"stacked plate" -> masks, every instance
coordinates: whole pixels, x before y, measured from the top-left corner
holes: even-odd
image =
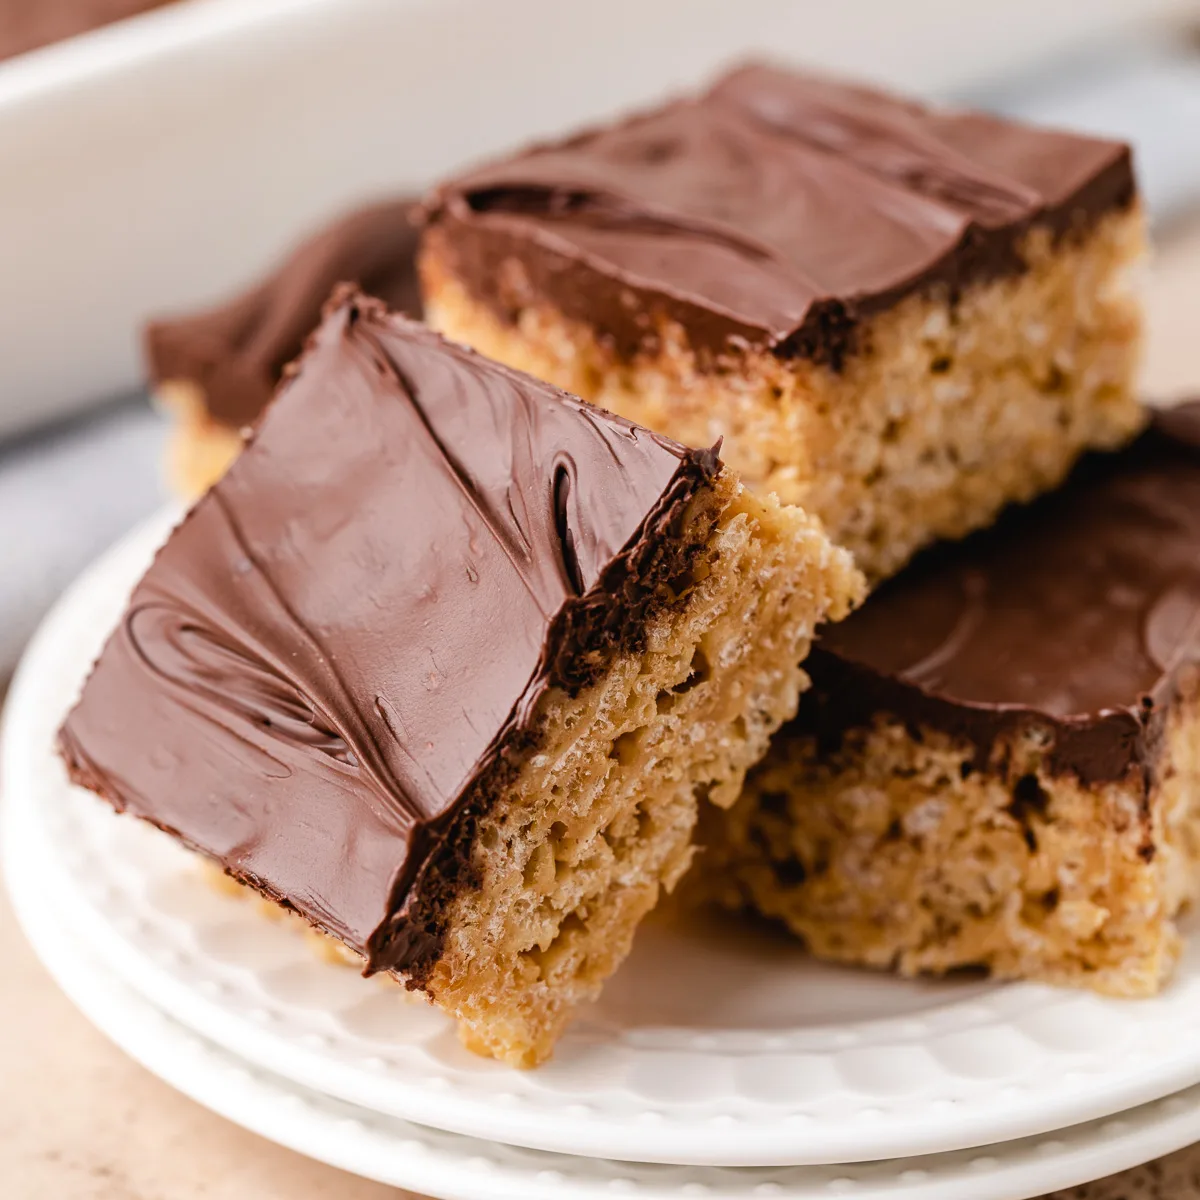
[[[66,595],[33,642],[12,689],[3,742],[4,852],[8,881],[21,922],[48,968],[86,1014],[130,1054],[189,1096],[264,1136],[356,1173],[446,1200],[710,1197],[825,1197],[1016,1200],[1099,1177],[1200,1140],[1200,935],[1167,992],[1152,1001],[1120,1001],[1033,985],[999,985],[981,979],[917,982],[822,966],[772,932],[744,925],[650,925],[600,1002],[571,1028],[548,1067],[521,1074],[462,1050],[448,1021],[425,1005],[313,953],[312,943],[288,922],[268,921],[257,904],[213,889],[191,858],[161,836],[70,788],[53,751],[53,733],[133,584],[173,519],[166,513],[105,555]]]

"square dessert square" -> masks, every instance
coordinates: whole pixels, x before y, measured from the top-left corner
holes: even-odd
[[[361,957],[367,973],[393,971],[457,1019],[469,1045],[522,1067],[545,1059],[576,1004],[593,996],[628,952],[636,925],[688,866],[699,805],[731,803],[777,727],[792,715],[805,678],[800,665],[818,623],[844,615],[863,585],[848,553],[831,545],[815,519],[748,493],[709,450],[691,450],[452,344],[374,301],[343,291],[238,459],[175,530],[140,583],[61,731],[60,747],[73,779],[117,807],[155,824]]]
[[[986,526],[1004,506],[1057,485],[1085,448],[1113,448],[1132,437],[1144,421],[1131,387],[1141,327],[1129,270],[1142,256],[1144,236],[1128,146],[1031,127],[977,113],[940,110],[824,78],[753,64],[733,72],[700,95],[482,167],[442,185],[428,201],[420,261],[427,320],[450,336],[691,445],[725,438],[723,454],[747,485],[806,507],[875,579],[891,574],[924,544]]]
[[[151,321],[144,331],[144,359],[155,397],[174,418],[167,454],[168,477],[175,490],[187,498],[199,495],[220,477],[242,448],[245,431],[256,421],[272,397],[286,366],[301,354],[305,340],[320,323],[322,309],[337,283],[353,282],[397,311],[419,319],[421,310],[416,264],[418,234],[412,218],[416,198],[404,197],[358,209],[330,223],[295,248],[283,261],[245,292],[213,309]]]
[[[984,965],[996,976],[1042,980],[1131,996],[1152,994],[1167,980],[1180,945],[1172,917],[1200,891],[1200,403],[1162,413],[1134,445],[1116,454],[1088,456],[1061,492],[1005,515],[996,527],[957,545],[935,548],[877,591],[846,623],[829,628],[806,665],[814,684],[729,813],[715,818],[701,837],[711,848],[702,880],[733,906],[746,905],[785,922],[821,957],[915,973]]]

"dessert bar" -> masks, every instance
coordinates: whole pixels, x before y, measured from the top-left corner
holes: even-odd
[[[1127,145],[1031,127],[974,112],[936,109],[825,78],[752,64],[727,75],[702,94],[481,167],[442,185],[426,204],[421,266],[427,321],[456,339],[692,445],[725,437],[723,455],[747,485],[806,507],[875,579],[896,571],[919,546],[987,525],[1007,502],[1025,500],[1059,483],[1084,448],[1114,448],[1136,434],[1144,419],[1131,386],[1141,328],[1129,270],[1142,256],[1144,232]]]
[[[848,553],[831,545],[815,520],[744,490],[711,450],[690,450],[464,349],[344,288],[237,460],[178,526],[141,582],[64,725],[59,744],[74,781],[173,835],[361,956],[367,972],[394,971],[458,1019],[468,1045],[522,1067],[545,1059],[576,1004],[593,996],[627,953],[636,925],[688,866],[699,806],[732,803],[773,732],[793,714],[814,627],[844,615],[863,585]]]
[[[244,430],[256,420],[274,393],[284,366],[299,355],[336,283],[353,282],[399,311],[419,318],[421,310],[415,263],[418,236],[410,218],[413,200],[404,198],[369,206],[342,217],[302,244],[272,273],[238,298],[209,311],[149,323],[144,336],[146,365],[157,398],[175,416],[175,427],[168,451],[168,473],[173,484],[185,497],[199,494],[222,474],[241,448]]]
[[[813,681],[796,720],[777,735],[768,758],[753,772],[742,801],[704,833],[712,851],[702,878],[728,901],[782,919],[822,957],[916,973],[983,965],[997,975],[1079,985],[1122,996],[1152,994],[1167,978],[1180,946],[1172,918],[1200,887],[1200,402],[1160,413],[1135,445],[1117,454],[1088,456],[1061,492],[1005,515],[994,529],[929,552],[876,592],[847,622],[829,628],[805,665]]]

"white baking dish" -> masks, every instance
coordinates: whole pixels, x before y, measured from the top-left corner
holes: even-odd
[[[950,87],[1056,48],[1084,29],[1093,35],[1132,17],[1186,7],[1185,0],[1019,0],[981,6],[954,0],[842,0],[837,4],[797,0],[234,0],[186,1],[0,64],[0,434],[119,392],[138,381],[137,330],[145,316],[206,302],[249,279],[301,232],[326,215],[369,195],[425,182],[466,159],[639,102],[697,80],[727,59],[756,51],[846,69],[927,91]]]

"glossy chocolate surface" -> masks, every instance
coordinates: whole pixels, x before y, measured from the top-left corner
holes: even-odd
[[[439,938],[438,914],[411,902],[460,812],[480,804],[531,747],[537,701],[552,687],[576,690],[590,681],[619,647],[638,648],[649,609],[664,602],[666,584],[689,565],[677,536],[686,506],[720,469],[714,451],[691,451],[450,343],[373,302],[344,292],[240,458],[176,529],[139,585],[60,735],[72,779],[176,836],[366,955],[373,970],[429,961]]]
[[[238,428],[253,423],[271,398],[285,365],[300,355],[306,337],[317,327],[323,307],[337,283],[352,282],[393,309],[419,319],[421,304],[415,264],[418,234],[411,218],[414,200],[403,198],[359,209],[328,225],[302,244],[267,277],[234,300],[204,312],[150,323],[145,330],[145,353],[150,379],[157,384],[172,380],[189,380],[201,388],[207,413],[220,424]]]
[[[446,183],[427,204],[427,217],[452,268],[475,296],[508,318],[527,304],[548,301],[569,318],[583,322],[626,354],[654,346],[659,317],[679,320],[696,348],[718,351],[745,344],[837,362],[851,346],[857,320],[935,283],[955,291],[972,280],[1022,270],[1019,241],[1034,225],[1065,235],[1134,200],[1130,152],[1123,144],[1023,126],[984,115],[923,108],[915,103],[825,78],[754,64],[723,77],[705,93],[556,144],[539,146]]]
[[[1179,671],[1200,661],[1200,401],[1158,414],[1150,429],[1126,451],[1086,458],[1063,489],[1027,507],[1010,510],[993,529],[927,553],[879,590],[850,619],[827,629],[807,665],[814,682],[794,727],[835,740],[846,727],[869,725],[877,714],[890,714],[914,726],[940,730],[973,743],[986,763],[995,747],[1023,729],[1042,727],[1052,735],[1049,766],[1095,783],[1151,769],[1164,715],[1175,697]]]
[[[170,0],[0,0],[0,60],[42,47],[166,4]]]

